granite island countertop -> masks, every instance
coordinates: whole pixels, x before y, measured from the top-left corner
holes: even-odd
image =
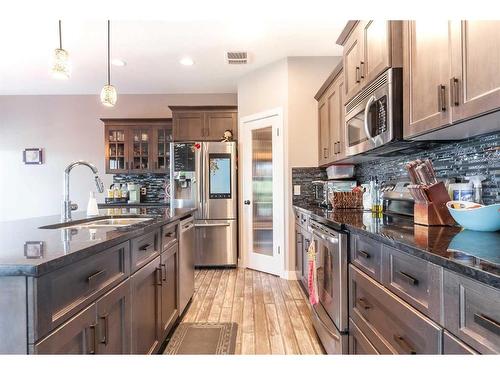
[[[33,276],[37,277],[116,245],[154,229],[192,214],[197,209],[171,209],[167,207],[141,207],[139,208],[120,208],[100,209],[100,216],[106,217],[123,217],[139,215],[152,218],[152,220],[127,227],[118,228],[114,227],[101,227],[93,229],[84,227],[73,228],[39,229],[43,226],[60,223],[60,215],[33,218],[6,222],[0,222],[0,276]],[[72,221],[76,224],[81,220],[87,219],[84,212],[75,212]],[[33,243],[33,248],[37,249],[38,244],[41,244],[41,253],[30,249],[26,250],[25,243]]]
[[[302,204],[294,207],[310,214],[312,218],[329,225],[336,229],[367,236],[399,250],[424,259],[460,274],[474,279],[489,285],[500,290],[500,232],[482,232],[465,230],[460,227],[428,227],[414,224],[412,218],[399,215],[382,214],[378,219],[372,213],[361,210],[348,209],[327,211],[316,206]]]

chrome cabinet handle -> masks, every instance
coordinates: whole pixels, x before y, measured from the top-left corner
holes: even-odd
[[[360,83],[360,67],[356,66],[355,77],[355,79],[356,83]]]
[[[327,148],[323,148],[323,158],[327,158],[328,156]]]
[[[104,329],[104,338],[101,338],[100,343],[105,345],[106,347],[108,343],[109,329],[109,314],[106,314],[102,316],[99,318],[103,321]]]
[[[358,253],[363,257],[366,259],[372,258],[371,257],[370,253],[367,252],[362,250],[358,250]]]
[[[458,78],[454,77],[453,76],[450,80],[450,87],[451,101],[451,105],[454,106],[459,106],[459,95],[460,97],[459,90],[459,82]]]
[[[407,354],[417,354],[415,350],[402,336],[395,334],[393,337],[394,339],[398,344],[404,351]]]
[[[97,354],[97,334],[96,329],[97,331],[97,326],[96,324],[92,324],[89,328],[93,335],[92,338],[92,340],[88,340],[92,343],[92,346],[88,351],[89,354]]]
[[[167,274],[166,265],[164,262],[162,265],[161,263],[161,267],[164,271],[164,275],[162,270],[161,274],[162,280],[163,281],[167,282]]]
[[[411,285],[418,285],[419,282],[418,279],[417,279],[406,273],[402,271],[397,271],[396,273],[399,275],[406,281]]]
[[[106,270],[101,270],[87,277],[87,282],[90,290],[91,289],[95,289],[95,286],[93,285],[96,279],[98,279],[106,274]]]
[[[155,268],[155,275],[154,280],[155,278],[154,286],[162,286],[162,269],[160,264],[160,267]],[[158,276],[158,272],[159,274],[159,279]]]
[[[474,322],[491,332],[492,332],[497,335],[500,335],[500,323],[493,319],[482,314],[476,314],[478,313],[474,314]]]
[[[152,244],[146,244],[144,245],[139,247],[138,250],[141,251],[147,251],[154,245]]]
[[[360,75],[361,79],[364,79],[365,78],[364,63],[362,60],[360,63]]]
[[[446,86],[441,84],[439,84],[438,87],[438,111],[441,112],[445,112],[446,110]]]
[[[367,310],[371,308],[372,306],[368,304],[366,300],[363,298],[359,298],[358,300],[358,304],[365,310]]]

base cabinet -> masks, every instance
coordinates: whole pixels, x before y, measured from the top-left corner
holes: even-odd
[[[97,354],[130,354],[131,346],[131,334],[130,330],[131,318],[131,307],[130,280],[127,280],[101,298],[96,303],[98,331],[97,350]]]
[[[97,333],[96,310],[96,305],[93,304],[81,312],[62,325],[47,337],[34,345],[34,354],[95,354],[97,347]]]
[[[167,335],[179,315],[178,302],[178,266],[178,245],[176,244],[161,254],[161,317],[161,323],[159,336],[162,338]]]
[[[132,308],[132,354],[150,354],[154,352],[158,349],[160,343],[159,330],[161,315],[160,307],[161,295],[161,276],[160,257],[158,257],[131,276]]]

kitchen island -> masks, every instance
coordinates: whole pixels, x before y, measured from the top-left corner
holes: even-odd
[[[328,211],[313,205],[301,204],[295,206],[295,219],[296,255],[300,280],[307,281],[307,247],[314,240],[317,248],[321,239],[315,232],[316,222],[348,235],[347,246],[339,250],[347,253],[346,277],[340,283],[348,296],[346,301],[338,301],[348,312],[348,336],[349,354],[451,354],[500,353],[500,232],[480,232],[465,230],[459,227],[428,227],[414,224],[411,218],[398,215],[374,214],[362,210],[346,209]],[[325,247],[321,244],[319,252],[318,274],[335,269],[336,265],[327,263],[328,258],[321,253]],[[318,285],[319,290],[328,290],[328,286]]]
[[[167,207],[142,207],[136,208],[100,210],[100,219],[118,220],[128,218],[147,219],[129,226],[108,226],[90,225],[83,214],[75,214],[71,226],[59,224],[59,215],[0,223],[0,290],[0,353],[130,353],[139,354],[157,352],[180,313],[178,309],[179,220],[193,215],[194,209],[171,209]]]

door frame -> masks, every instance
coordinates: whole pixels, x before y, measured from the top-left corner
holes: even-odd
[[[281,277],[286,277],[285,266],[285,227],[286,223],[285,216],[285,207],[286,199],[284,187],[285,177],[285,163],[284,144],[283,121],[283,111],[282,106],[243,117],[239,120],[239,132],[240,136],[238,141],[240,150],[239,155],[241,170],[239,183],[241,187],[241,193],[239,199],[239,206],[241,214],[240,227],[240,256],[239,265],[243,267],[250,267],[249,255],[250,251],[249,244],[249,231],[244,228],[251,228],[251,217],[248,216],[247,209],[243,202],[247,197],[248,191],[245,187],[244,179],[247,173],[246,168],[252,167],[247,159],[251,150],[250,145],[244,141],[250,141],[252,137],[245,137],[244,134],[250,131],[252,127],[260,121],[271,118],[275,118],[275,123],[272,125],[274,134],[273,135],[273,240],[275,247],[280,249],[276,255],[279,266],[275,274]]]

